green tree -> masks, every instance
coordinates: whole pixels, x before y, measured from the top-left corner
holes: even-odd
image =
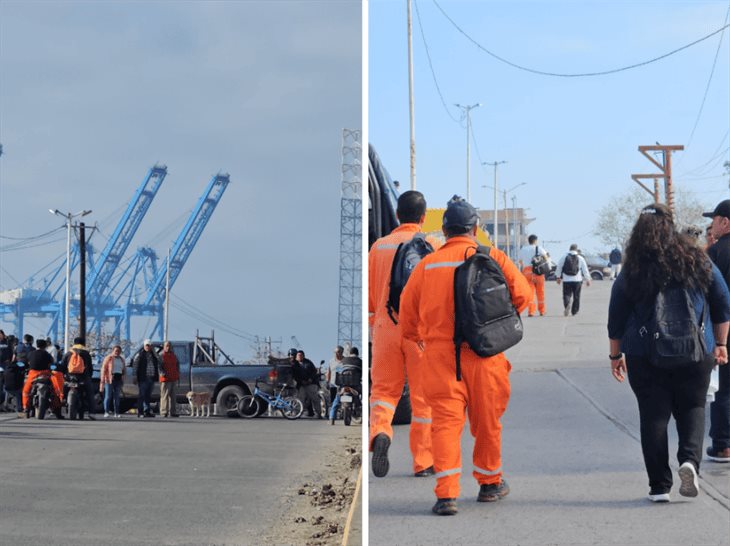
[[[628,238],[642,208],[653,203],[653,196],[637,186],[614,196],[598,210],[594,233],[605,245],[623,247]],[[704,207],[693,193],[681,189],[675,192],[675,223],[679,229],[691,225],[700,226],[704,223],[702,215]]]

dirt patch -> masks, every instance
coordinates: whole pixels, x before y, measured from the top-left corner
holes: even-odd
[[[329,455],[323,453],[320,467],[310,475],[301,477],[300,483],[294,484],[283,500],[285,514],[278,524],[271,528],[264,539],[264,544],[275,545],[333,546],[342,544],[344,530],[349,509],[352,502],[358,473],[361,463],[361,427],[347,427],[344,434],[337,438],[335,447],[331,449]]]

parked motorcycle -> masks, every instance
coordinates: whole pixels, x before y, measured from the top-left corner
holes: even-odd
[[[31,388],[29,403],[30,407],[26,409],[27,413],[31,415],[35,414],[36,419],[44,420],[46,414],[51,406],[54,393],[50,376],[40,375],[34,379]]]
[[[83,420],[84,409],[88,406],[85,395],[86,391],[84,384],[80,381],[78,377],[74,375],[67,375],[65,379],[65,388],[67,391],[66,397],[68,417],[72,420]]]
[[[333,405],[337,406],[335,410],[330,412],[331,424],[334,424],[338,414],[341,414],[345,425],[348,426],[352,423],[359,424],[362,422],[361,381],[360,370],[348,370],[337,374],[335,383],[338,387],[337,395]]]

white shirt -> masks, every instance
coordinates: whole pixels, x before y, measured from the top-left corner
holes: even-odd
[[[521,263],[520,266],[521,270],[522,268],[530,266],[532,261],[536,254],[536,248],[539,255],[548,256],[548,254],[546,250],[538,245],[524,245],[520,250],[518,254],[518,259]]]
[[[563,282],[581,282],[585,279],[591,279],[590,274],[585,259],[575,251],[570,251],[560,259],[557,265],[556,274],[556,278],[561,278],[562,275]],[[579,272],[575,275],[561,274],[566,259],[569,254],[576,255],[578,256],[579,266]]]
[[[330,385],[334,387],[335,383],[336,375],[337,371],[341,371],[343,364],[343,360],[338,360],[335,356],[329,361],[328,365],[330,373]]]
[[[112,366],[112,371],[111,369],[112,374],[113,374],[117,373],[122,374],[124,370],[124,365],[123,361],[121,357],[113,357]]]

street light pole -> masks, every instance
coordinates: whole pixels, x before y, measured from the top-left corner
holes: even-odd
[[[503,160],[504,161],[484,162],[483,165],[489,165],[494,167],[494,181],[493,185],[494,193],[494,232],[493,243],[496,249],[498,246],[498,195],[497,172],[497,168],[499,164],[504,164],[508,162]]]
[[[412,21],[411,0],[407,0],[407,24],[408,46],[408,61],[409,83],[409,105],[410,127],[410,190],[416,190],[416,160],[415,137],[414,106],[414,100],[413,89],[414,85],[413,78],[413,62],[412,39]]]
[[[48,209],[51,213],[62,217],[66,219],[67,233],[66,273],[65,296],[64,329],[64,351],[69,351],[69,331],[70,309],[70,283],[71,261],[71,238],[72,222],[73,218],[80,216],[85,216],[91,213],[90,209],[73,214],[69,212],[65,214],[56,209]]]
[[[459,104],[454,105],[462,110],[466,118],[467,125],[466,138],[466,198],[467,202],[471,202],[470,197],[470,134],[471,130],[470,113],[472,109],[480,107],[481,103],[476,103],[476,104],[464,106]]]

